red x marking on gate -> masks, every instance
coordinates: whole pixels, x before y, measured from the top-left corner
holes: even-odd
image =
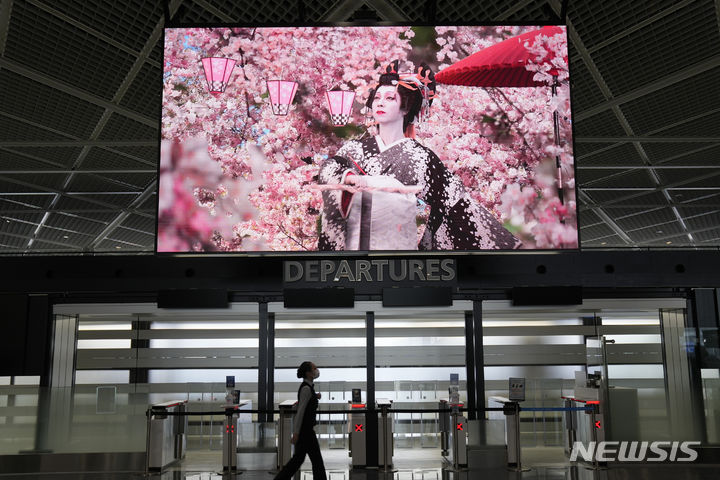
[[[457,430],[464,431],[463,428],[463,424],[461,423],[459,424],[457,424]]]
[[[601,424],[600,421],[596,421],[595,423],[595,427],[599,429],[601,428]]]
[[[363,424],[355,424],[355,432],[363,432],[363,428],[364,428]]]

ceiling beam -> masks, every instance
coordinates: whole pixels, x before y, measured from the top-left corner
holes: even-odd
[[[365,0],[365,3],[376,12],[383,21],[398,22],[407,22],[411,20],[403,11],[395,7],[393,3],[386,0]]]
[[[698,203],[694,204],[690,203],[682,203],[674,202],[668,205],[648,204],[627,204],[609,205],[605,204],[601,205],[598,204],[594,205],[586,205],[582,204],[578,206],[581,211],[592,210],[599,208],[608,209],[660,209],[670,207],[672,206],[682,208],[720,208],[720,202],[714,203]],[[1,209],[0,213],[5,213]]]
[[[79,250],[82,248],[76,245],[72,245],[56,241],[47,239],[36,239],[39,241],[59,246],[70,249]],[[25,235],[13,233],[5,232],[0,232],[0,236],[6,236],[26,240],[32,239],[32,237]]]
[[[591,54],[607,46],[620,40],[641,29],[646,27],[655,22],[695,2],[697,0],[683,0],[643,20],[628,28],[623,29],[621,32],[603,41],[588,48],[588,53]],[[576,55],[570,60],[577,60],[580,55]]]
[[[139,52],[119,42],[108,36],[73,18],[53,8],[45,3],[38,0],[26,0],[31,4],[40,9],[73,26],[118,49],[136,57],[139,56]],[[148,58],[144,61],[149,64],[158,68],[162,67],[160,63]]]
[[[143,192],[67,192],[47,187],[37,185],[27,182],[5,176],[0,176],[0,180],[38,190],[38,192],[0,192],[0,195],[11,195],[11,196],[40,194],[41,195],[58,195],[81,200],[85,202],[112,209],[120,209],[124,207],[90,198],[82,198],[87,195],[138,195]],[[151,182],[154,186],[155,181]]]
[[[231,16],[215,7],[204,0],[192,0],[192,2],[198,5],[205,10],[214,15],[222,21],[227,23],[238,22],[239,19],[232,18]]]
[[[698,120],[700,120],[706,117],[720,113],[720,108],[717,108],[673,122],[651,131],[647,132],[646,136],[653,136],[664,131]],[[603,147],[576,157],[577,160],[589,157],[612,149],[622,144],[621,142],[613,145]],[[716,145],[711,145],[702,148],[714,148]]]
[[[596,204],[594,200],[583,191],[579,191],[578,194],[579,199],[583,201],[586,205],[595,206],[594,213],[603,220],[603,221],[610,229],[628,245],[634,245],[635,242],[627,235],[623,229],[612,220],[603,209],[603,208]]]
[[[612,143],[617,144],[637,142],[648,143],[720,143],[720,136],[699,136],[695,137],[689,136],[641,136],[630,135],[626,136],[607,136],[595,137],[583,136],[575,137],[575,143]]]
[[[66,214],[70,214],[73,216],[79,216],[77,214],[116,214],[121,211],[125,211],[132,214],[136,214],[148,218],[155,218],[155,209],[123,209],[119,208],[117,209],[56,209],[51,213]],[[45,213],[46,209],[39,207],[38,208],[12,209],[0,209],[0,215],[27,214]],[[101,222],[95,219],[85,218],[86,220],[99,222],[104,224],[108,222]]]
[[[347,21],[350,16],[362,5],[358,5],[358,0],[339,0],[318,20],[322,23],[327,23]]]
[[[531,4],[535,3],[536,0],[524,0],[522,1],[517,1],[513,2],[513,6],[502,13],[495,18],[498,21],[506,20],[507,18]]]
[[[0,148],[5,147],[15,148],[28,147],[120,147],[131,147],[142,146],[157,147],[159,143],[158,139],[150,140],[103,140],[80,139],[76,140],[43,140],[21,141],[0,141]]]
[[[153,174],[158,173],[156,169],[87,169],[61,169],[55,170],[39,169],[31,170],[0,170],[0,175],[19,174],[68,174],[72,173],[77,174],[86,174],[109,175],[118,173],[127,174]]]
[[[93,250],[104,240],[131,214],[126,211],[123,211],[102,230],[88,246],[86,249]],[[138,207],[154,194],[158,183],[154,180],[126,209],[133,209]]]
[[[159,123],[157,119],[151,118],[122,106],[111,102],[58,80],[38,71],[29,68],[0,56],[0,67],[32,80],[38,82],[87,102],[101,107],[150,127],[157,130],[159,127]]]
[[[13,0],[3,0],[0,4],[0,56],[1,58],[4,54],[9,28],[9,24],[12,10]]]
[[[714,165],[660,165],[655,164],[651,165],[576,165],[577,170],[624,170],[629,171],[636,170],[651,169],[655,170],[660,169],[714,169],[720,168],[720,164]],[[608,177],[601,177],[604,179]],[[621,173],[627,173],[626,171]]]
[[[612,93],[586,47],[569,20],[567,20],[569,32],[576,49],[605,97],[607,103],[628,137],[633,137],[638,138],[626,118],[620,107],[620,103],[615,104],[611,104],[613,97]],[[652,180],[658,187],[663,196],[668,203],[672,203],[673,200],[668,191],[664,186],[658,173],[656,172],[644,147],[639,141],[636,140],[631,143],[645,165],[649,167],[646,171]],[[689,232],[684,220],[675,207],[671,207],[675,217],[685,232]],[[645,91],[640,95],[644,95],[655,90],[648,90],[647,86],[635,91]],[[689,74],[690,76],[698,74],[692,66],[688,71],[696,72]],[[690,233],[687,233],[689,240],[694,243],[694,239]],[[557,10],[557,0],[554,0],[556,12]],[[579,121],[577,116],[573,116],[575,122]],[[662,84],[662,78],[655,86]],[[720,55],[718,55],[718,64],[720,64]],[[655,89],[663,88],[661,85]]]
[[[573,116],[574,122],[580,122],[600,113],[620,105],[631,101],[700,74],[717,67],[720,66],[720,55],[715,55],[702,61],[676,72],[667,75],[624,94],[618,95],[595,106],[578,113]]]

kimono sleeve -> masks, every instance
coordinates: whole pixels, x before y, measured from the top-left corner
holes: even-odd
[[[520,241],[509,232],[490,212],[475,201],[465,189],[459,178],[453,175],[433,152],[428,149],[428,161],[426,171],[426,186],[423,200],[430,205],[430,214],[427,227],[419,246],[422,250],[474,250],[513,249],[519,247]]]
[[[321,228],[318,246],[318,250],[344,250],[345,246],[346,216],[343,212],[343,193],[339,190],[322,191],[323,207],[323,212],[321,220]],[[359,174],[357,163],[358,142],[348,142],[339,150],[336,155],[327,159],[321,163],[318,175],[318,184],[338,184],[343,183],[347,175],[354,173]]]

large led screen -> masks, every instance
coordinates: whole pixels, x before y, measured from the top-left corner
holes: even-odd
[[[578,237],[566,30],[564,26],[367,26],[339,27],[227,28],[177,28],[165,29],[157,251],[178,253],[211,252],[420,251],[464,251],[578,248]]]

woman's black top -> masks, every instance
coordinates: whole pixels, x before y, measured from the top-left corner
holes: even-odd
[[[300,402],[300,393],[303,387],[307,386],[311,391],[311,396],[305,409],[301,426],[299,431],[301,435],[312,429],[315,424],[317,424],[316,419],[316,411],[319,403],[313,385],[303,381],[298,390],[298,402]]]

